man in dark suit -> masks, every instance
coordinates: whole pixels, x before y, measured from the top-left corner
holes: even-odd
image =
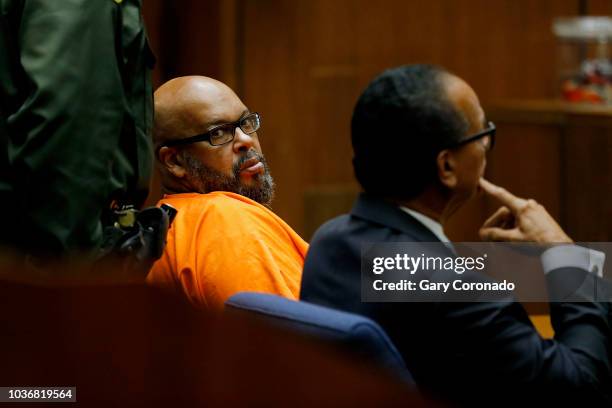
[[[556,335],[553,340],[543,340],[530,321],[524,308],[511,296],[488,302],[455,302],[367,303],[361,301],[361,252],[363,244],[393,242],[449,242],[443,231],[445,220],[481,189],[504,204],[481,228],[480,235],[485,240],[568,244],[548,249],[542,256],[542,265],[551,289],[562,276],[579,276],[590,282],[598,279],[594,273],[562,259],[561,253],[588,257],[587,249],[576,246],[543,207],[534,201],[516,197],[505,190],[483,180],[487,152],[494,143],[495,126],[487,121],[476,95],[466,82],[438,67],[417,64],[388,70],[373,80],[358,100],[352,119],[353,164],[356,176],[365,192],[359,196],[350,214],[333,219],[321,227],[314,236],[305,263],[301,292],[303,300],[369,316],[381,324],[398,347],[421,389],[428,393],[461,405],[505,405],[519,402],[576,403],[586,406],[609,406],[611,386],[611,328],[608,319],[609,305],[592,300],[587,293],[578,293],[582,301],[578,303],[550,303],[551,316]]]

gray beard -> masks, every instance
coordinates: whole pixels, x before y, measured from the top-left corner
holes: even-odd
[[[199,160],[185,152],[183,157],[185,161],[189,178],[192,184],[195,185],[199,193],[207,193],[215,191],[227,191],[239,194],[268,207],[270,206],[274,196],[274,181],[270,174],[268,166],[264,156],[252,150],[251,150],[235,164],[232,169],[232,176],[229,176],[207,166]],[[254,185],[245,185],[241,183],[240,176],[240,168],[245,161],[254,157],[261,161],[264,166],[264,173],[253,176]]]

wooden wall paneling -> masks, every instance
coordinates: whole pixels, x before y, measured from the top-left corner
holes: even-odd
[[[243,60],[243,45],[244,37],[243,32],[244,20],[244,15],[242,11],[242,2],[239,0],[220,0],[219,11],[219,72],[216,78],[226,84],[238,94],[242,94]]]
[[[315,136],[300,139],[301,147],[309,159],[303,163],[304,211],[304,233],[307,238],[326,220],[349,210],[359,189],[353,178],[351,161],[350,122],[353,106],[359,92],[358,75],[359,70],[356,63],[354,37],[357,28],[353,23],[357,9],[345,1],[325,2],[304,2],[300,15],[316,24],[301,24],[299,30],[299,45],[306,50],[305,58],[307,62],[301,74],[308,85],[304,100],[305,104],[304,110],[312,120],[305,122],[306,134]]]
[[[268,161],[277,186],[273,210],[289,224],[301,233],[303,201],[302,196],[301,172],[305,161],[311,160],[300,150],[300,138],[317,137],[303,131],[304,121],[312,121],[311,112],[305,112],[301,101],[309,89],[300,81],[299,66],[304,63],[303,55],[308,49],[299,49],[296,45],[296,28],[299,24],[298,15],[299,3],[267,0],[244,0],[242,4],[244,16],[243,59],[244,63],[243,100],[249,108],[262,114],[262,128],[259,134],[263,151]]]
[[[588,127],[570,124],[565,131],[564,144],[564,162],[565,174],[563,178],[564,187],[562,200],[565,207],[564,223],[568,233],[574,240],[586,242],[595,241],[612,241],[612,119],[609,127]]]
[[[175,50],[174,63],[171,71],[167,72],[169,79],[176,76],[189,75],[204,75],[214,77],[219,77],[221,70],[222,52],[220,39],[221,35],[220,4],[223,0],[180,0],[176,2],[165,2],[174,4],[175,12],[177,17],[175,22],[176,36],[173,44],[166,43],[167,48]],[[168,33],[170,38],[172,38],[172,33]]]
[[[226,6],[227,0],[178,0],[174,1],[154,0],[146,0],[143,6],[143,12],[152,44],[157,57],[157,64],[155,76],[157,86],[173,77],[192,74],[219,77],[222,69],[227,68],[222,63],[223,55],[222,29],[227,27],[221,20],[222,15],[221,10],[231,9],[231,2]]]
[[[305,205],[303,233],[302,237],[307,240],[310,240],[317,229],[325,222],[339,215],[346,213],[351,209],[358,194],[359,190],[355,184],[343,184],[339,185],[319,185],[307,188],[304,193],[304,207]]]
[[[358,28],[353,22],[360,11],[345,1],[323,2],[301,2],[300,17],[313,23],[300,24],[298,31],[298,46],[304,50],[305,65],[300,66],[300,76],[308,86],[305,90],[303,99],[304,109],[310,119],[304,122],[305,135],[314,136],[300,138],[300,148],[309,159],[303,162],[302,183],[304,202],[303,218],[304,222],[302,231],[306,239],[310,239],[315,230],[325,221],[349,210],[359,190],[358,184],[354,181],[351,162],[350,123],[353,106],[360,91],[356,58],[355,32]]]
[[[164,17],[163,8],[163,0],[148,0],[143,3],[142,13],[150,46],[157,59],[155,68],[153,72],[153,83],[156,88],[162,81],[162,72],[160,68],[164,61],[159,58],[160,54],[161,33],[160,28],[161,22]]]
[[[605,15],[609,16],[612,15],[612,2],[609,0],[584,0],[586,3],[586,10],[588,15]]]
[[[385,67],[406,63],[425,62],[441,64],[467,80],[476,90],[483,99],[520,97],[525,98],[554,96],[554,84],[551,78],[555,62],[555,40],[551,27],[553,17],[560,15],[576,15],[578,8],[578,0],[547,0],[535,2],[526,0],[504,0],[493,2],[481,0],[413,2],[393,1],[372,2],[361,0],[356,2],[362,11],[354,22],[357,27],[356,38],[362,70],[372,75]]]
[[[355,60],[355,46],[353,39],[356,28],[352,23],[356,10],[348,3],[344,1],[326,2],[312,1],[303,3],[300,16],[316,23],[312,24],[304,23],[299,26],[298,46],[304,50],[304,65],[300,67],[300,73],[304,86],[304,111],[309,119],[305,124],[306,134],[314,136],[299,139],[303,151],[307,152],[309,159],[304,165],[304,187],[320,184],[352,182],[353,176],[351,163],[350,122],[353,107],[359,93],[358,70]]]

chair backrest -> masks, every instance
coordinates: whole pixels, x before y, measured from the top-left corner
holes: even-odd
[[[413,384],[413,378],[407,369],[401,356],[382,328],[374,321],[366,317],[300,301],[294,301],[275,295],[250,292],[242,292],[234,295],[226,301],[226,308],[231,308],[252,313],[297,332],[304,333],[323,340],[339,344],[343,347],[377,364],[394,372],[404,381]]]

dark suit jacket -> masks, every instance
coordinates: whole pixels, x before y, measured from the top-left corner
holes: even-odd
[[[538,403],[558,403],[564,406],[572,401],[583,406],[610,406],[611,380],[611,329],[608,320],[608,304],[588,302],[551,304],[551,316],[556,335],[554,340],[543,340],[532,325],[524,308],[512,298],[494,302],[472,303],[361,303],[360,257],[362,244],[372,242],[434,242],[438,240],[426,227],[396,206],[379,198],[362,194],[356,202],[350,214],[333,219],[322,226],[314,236],[305,262],[300,299],[372,317],[386,330],[400,351],[421,389],[436,396],[464,405],[508,405],[523,401]],[[565,268],[548,273],[549,283],[562,274],[587,274],[579,269]]]

